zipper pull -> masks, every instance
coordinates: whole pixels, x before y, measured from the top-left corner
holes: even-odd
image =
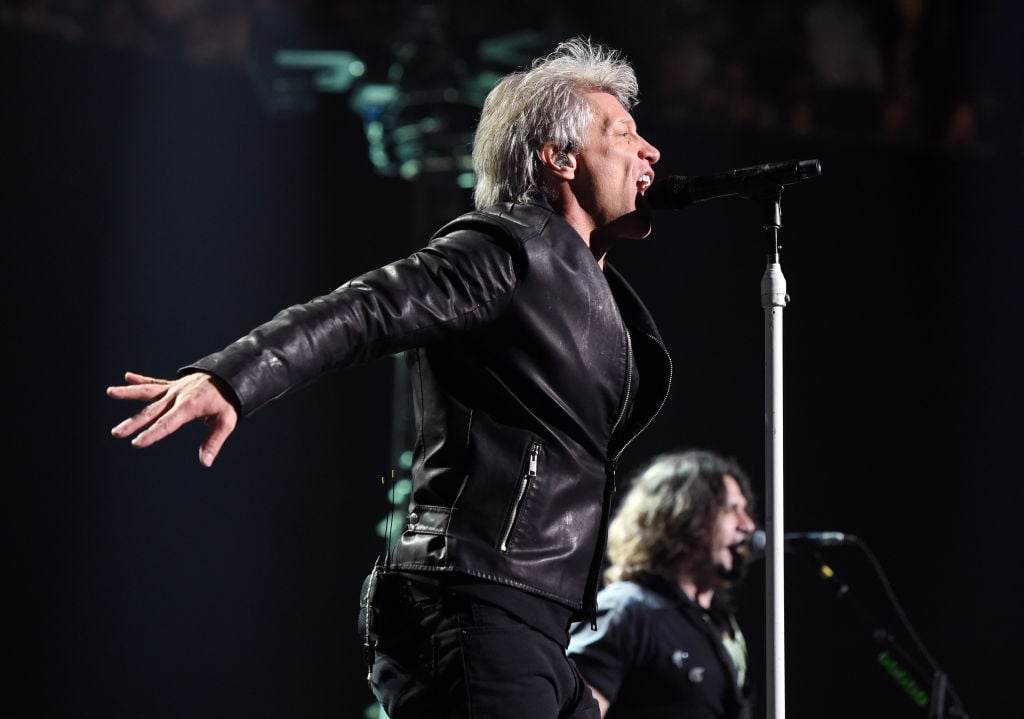
[[[528,469],[527,473],[529,477],[537,477],[538,460],[540,449],[539,443],[534,442],[531,447],[529,459]]]
[[[616,478],[617,460],[612,459],[609,464],[609,477],[611,484],[611,494],[615,494],[617,489],[616,484]]]

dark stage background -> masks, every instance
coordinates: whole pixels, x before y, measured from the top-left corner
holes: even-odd
[[[142,453],[110,438],[108,429],[130,411],[103,396],[127,368],[161,376],[235,338],[282,307],[320,295],[358,273],[406,254],[424,241],[425,185],[378,175],[369,161],[362,123],[342,94],[320,96],[315,111],[270,114],[248,71],[227,63],[203,62],[159,43],[143,52],[21,21],[31,3],[0,3],[0,223],[3,245],[5,487],[0,512],[3,539],[0,717],[360,717],[369,703],[354,625],[358,587],[382,544],[373,528],[389,507],[380,478],[391,471],[392,359],[326,377],[244,422],[211,471],[197,464],[198,426]],[[783,194],[783,266],[792,299],[786,319],[786,530],[839,530],[859,536],[878,559],[914,628],[975,718],[1020,716],[1018,648],[1024,645],[1020,543],[1021,326],[1024,217],[1020,199],[1024,136],[1019,99],[1021,10],[1006,3],[923,5],[950,9],[961,30],[946,62],[913,70],[919,88],[950,85],[950,95],[922,105],[912,130],[884,133],[874,123],[886,98],[808,91],[806,106],[785,87],[774,113],[671,96],[669,47],[685,44],[689,28],[671,3],[563,10],[564,34],[589,33],[628,52],[648,93],[636,112],[642,132],[662,149],[661,173],[700,174],[786,158],[820,158],[824,175]],[[759,212],[743,199],[727,198],[665,215],[649,240],[616,249],[611,260],[634,282],[658,321],[677,366],[672,396],[658,420],[623,458],[625,473],[660,451],[697,446],[736,456],[763,485],[763,321],[758,288],[765,261]],[[881,626],[913,648],[864,553],[841,546],[823,555],[871,620],[818,579],[807,555],[788,555],[788,715],[795,719],[926,716],[880,668],[869,638]],[[737,598],[755,658],[763,666],[763,578],[755,571]],[[443,193],[454,212],[469,207],[469,194],[453,185]],[[801,54],[800,33],[772,35],[777,47]],[[776,3],[730,5],[746,19]],[[542,6],[526,4],[520,23],[534,22]],[[975,124],[955,125],[963,99]]]

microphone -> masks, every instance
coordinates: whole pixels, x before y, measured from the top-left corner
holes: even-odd
[[[785,533],[783,538],[786,551],[795,551],[801,548],[811,548],[835,546],[855,543],[859,541],[856,535],[833,531],[822,531],[820,532],[799,532]],[[748,542],[751,557],[758,557],[764,552],[767,542],[766,534],[763,530],[757,529],[751,535]]]
[[[758,555],[764,551],[767,542],[766,533],[762,530],[759,529],[754,531],[748,541],[750,550],[753,555]]]
[[[745,167],[714,175],[689,177],[678,175],[672,175],[654,182],[643,196],[654,209],[680,209],[696,202],[723,196],[736,195],[748,196],[763,191],[769,191],[821,175],[821,165],[818,159],[807,160],[792,160]]]
[[[845,544],[855,543],[859,541],[855,535],[833,531],[822,531],[818,532],[797,532],[784,534],[784,541],[787,547],[808,546],[833,546]]]

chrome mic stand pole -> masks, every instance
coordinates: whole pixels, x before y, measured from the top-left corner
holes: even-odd
[[[761,281],[762,306],[765,312],[765,436],[766,498],[766,604],[767,701],[767,719],[785,719],[784,567],[783,478],[783,311],[789,299],[786,289],[786,281],[781,269],[778,233],[781,226],[781,187],[748,197],[760,203],[764,214],[764,228],[770,237],[766,269]]]
[[[783,186],[818,176],[821,172],[819,160],[802,160],[752,166],[712,176],[690,178],[674,176],[653,185],[646,196],[654,208],[676,209],[704,200],[727,195],[739,195],[759,203],[764,217],[763,227],[769,234],[768,266],[761,280],[762,307],[765,311],[765,398],[766,503],[767,641],[768,719],[785,719],[784,589],[783,562],[784,551],[783,518],[783,415],[782,312],[788,301],[786,282],[781,270],[778,234],[781,224],[781,195]]]

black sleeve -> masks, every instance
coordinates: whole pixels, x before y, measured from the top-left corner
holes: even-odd
[[[246,417],[275,398],[310,382],[331,369],[350,366],[469,331],[498,317],[515,292],[521,260],[518,243],[496,231],[495,237],[476,230],[456,230],[431,242],[429,246],[404,259],[359,276],[329,294],[285,310],[223,350],[203,358],[181,371],[208,371],[229,387],[237,399],[241,414]]]
[[[588,622],[582,622],[573,626],[570,633],[570,642],[567,652],[579,669],[586,682],[604,696],[609,702],[614,703],[630,667],[637,663],[638,639],[643,629],[643,614],[630,610],[630,604],[617,605],[599,613],[597,620],[597,629],[592,629]]]

